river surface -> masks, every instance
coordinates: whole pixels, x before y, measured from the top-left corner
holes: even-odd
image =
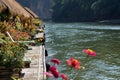
[[[57,66],[58,69],[60,73],[62,73],[66,74],[69,78],[71,80],[120,80],[120,25],[106,25],[94,23],[59,23],[45,22],[46,27],[45,28],[46,38],[46,42],[45,46],[48,51],[48,57],[46,57],[46,62],[50,63],[51,58],[56,58],[60,59],[61,63],[61,65]],[[73,69],[72,69],[66,64],[66,60],[70,58],[71,57],[73,57],[77,59],[82,63],[80,64],[86,68],[84,69],[79,70]],[[88,57],[81,51],[84,49],[88,49],[88,48],[93,50],[96,51],[97,55],[96,57]],[[51,78],[50,80],[63,80],[61,79],[55,79]]]

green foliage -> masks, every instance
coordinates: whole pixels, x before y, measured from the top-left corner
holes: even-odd
[[[19,78],[17,79],[13,77],[11,77],[11,80],[22,80]]]
[[[7,22],[3,21],[5,22],[0,22],[0,32],[2,33],[6,33],[6,31],[8,31],[10,27],[10,26]]]
[[[116,17],[120,18],[118,14],[120,13],[120,8],[119,10],[120,5],[120,1],[118,0],[110,0],[112,1],[108,0],[98,0],[92,4],[91,7],[93,10],[96,16],[98,16],[99,19],[101,17],[103,20],[104,18],[107,19],[118,18]]]
[[[42,26],[43,24],[42,20],[38,19],[32,19],[34,25],[35,24],[37,26]]]
[[[8,68],[19,68],[23,66],[23,58],[25,51],[24,47],[26,46],[22,43],[17,44],[19,43],[7,42],[5,42],[5,44],[4,42],[0,48],[0,65],[2,66],[6,66]]]
[[[0,44],[3,44],[4,43],[10,39],[4,35],[4,34],[0,32]],[[1,46],[2,45],[0,45],[0,46]]]
[[[52,9],[53,9],[53,13],[52,17],[54,21],[92,21],[96,20],[109,19],[118,19],[120,18],[119,13],[120,15],[120,0],[54,0],[55,4]]]

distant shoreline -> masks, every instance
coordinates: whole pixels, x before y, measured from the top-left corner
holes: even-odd
[[[120,19],[114,19],[110,20],[106,20],[98,21],[98,23],[102,23],[109,24],[120,24]]]
[[[115,25],[113,24],[118,25],[116,24],[120,25],[120,19],[110,19],[112,20],[107,20],[95,21],[78,21],[81,22],[93,22],[103,24],[111,24]],[[62,23],[66,23],[79,22],[77,21],[67,21],[69,22],[63,21],[52,21],[52,19],[50,19],[46,20],[48,19],[42,21],[49,22]]]

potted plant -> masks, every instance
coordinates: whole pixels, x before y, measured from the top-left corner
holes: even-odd
[[[0,74],[1,76],[8,75],[8,79],[9,78],[14,75],[16,74],[18,78],[20,73],[22,66],[23,68],[24,63],[23,58],[25,51],[24,47],[24,43],[20,43],[6,42],[7,43],[3,43],[2,46],[1,48],[0,46],[0,70],[3,74],[4,72],[4,75]]]

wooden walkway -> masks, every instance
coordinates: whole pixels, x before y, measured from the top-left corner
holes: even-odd
[[[42,46],[31,46],[32,50],[28,50],[26,54],[25,52],[25,59],[30,59],[31,61],[30,68],[23,68],[22,70],[22,74],[24,74],[22,78],[22,80],[45,80],[45,77],[43,73],[44,73],[46,69],[45,66],[45,50],[44,46],[40,45]]]
[[[30,66],[30,68],[23,68],[21,72],[23,74],[21,78],[23,79],[21,80],[46,80],[46,75],[45,77],[44,72],[46,72],[45,57],[45,49],[44,45],[37,45],[35,46],[30,46],[28,47],[32,49],[30,50],[29,50],[25,53],[24,60],[26,61],[30,60],[31,61]],[[42,32],[39,30],[45,30],[43,29],[38,30],[40,31],[40,32],[35,35],[35,39],[41,38],[45,38],[44,32]]]

